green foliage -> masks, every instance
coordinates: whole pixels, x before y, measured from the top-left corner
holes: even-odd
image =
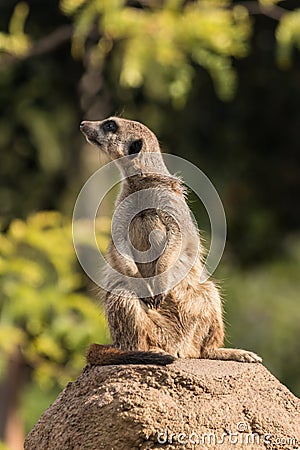
[[[78,146],[75,142],[72,134],[80,121],[79,114],[75,106],[77,98],[72,91],[73,80],[71,74],[67,78],[66,83],[63,82],[64,74],[70,70],[74,73],[74,67],[69,68],[68,58],[64,57],[58,62],[49,57],[46,61],[37,59],[2,68],[0,79],[0,109],[5,112],[0,118],[0,143],[1,155],[0,178],[0,216],[5,222],[6,227],[14,217],[26,218],[33,210],[48,209],[62,209],[67,198],[76,188],[74,180],[80,185],[74,161],[78,153]],[[66,181],[66,176],[72,163],[72,176]],[[73,205],[73,198],[72,204],[64,210],[69,214]],[[68,188],[63,195],[62,191],[67,182]],[[69,61],[74,62],[70,56]]]
[[[14,55],[15,56],[22,56],[27,53],[31,45],[31,41],[28,35],[24,33],[24,28],[25,22],[29,12],[28,4],[21,2],[16,5],[10,21],[8,33],[0,32],[0,58],[2,52]]]
[[[292,57],[293,49],[296,48],[300,51],[300,9],[286,13],[283,17],[277,29],[276,34],[277,39],[278,43],[277,56],[278,62],[281,67],[286,69],[290,67],[292,62]]]
[[[127,6],[125,0],[60,0],[60,10],[74,20],[74,31],[72,39],[72,52],[75,57],[84,56],[86,43],[96,23],[99,31],[99,38],[89,45],[90,63],[96,67],[111,53],[115,59],[120,85],[126,88],[138,88],[142,86],[150,98],[162,101],[172,99],[174,106],[183,106],[191,89],[195,72],[195,66],[199,65],[208,71],[213,81],[217,95],[224,100],[230,100],[235,92],[237,77],[232,63],[234,58],[242,58],[248,54],[250,37],[252,32],[252,23],[247,8],[241,4],[236,5],[230,0],[200,0],[193,2],[184,2],[180,0],[165,1],[159,6],[150,2],[141,2],[142,7]],[[18,3],[10,21],[9,33],[0,33],[0,51],[17,56],[26,56],[31,46],[31,39],[24,32],[24,23],[29,9],[25,3]],[[278,61],[281,67],[287,67],[291,62],[292,47],[300,47],[300,14],[297,10],[284,13],[277,29],[278,51]],[[279,0],[259,0],[263,10],[268,11]]]
[[[300,240],[292,239],[287,246],[290,254],[288,257],[247,270],[240,270],[235,266],[225,264],[219,276],[223,278],[227,327],[228,346],[241,347],[255,351],[263,357],[264,364],[284,383],[290,387],[296,395],[300,395],[300,359],[299,348],[300,334],[299,330],[300,316],[299,302],[300,282],[299,276],[300,270]]]
[[[0,450],[10,450],[12,449],[8,449],[10,448],[2,442],[0,440]]]
[[[34,370],[34,379],[47,390],[57,383],[62,386],[79,372],[84,363],[84,352],[87,345],[93,341],[107,342],[108,334],[104,316],[99,306],[89,297],[80,291],[83,286],[82,276],[74,270],[76,258],[72,243],[71,224],[57,212],[43,212],[31,216],[27,221],[15,220],[11,225],[7,233],[0,235],[0,281],[2,287],[0,301],[0,349],[3,355],[11,355],[17,345],[21,348],[26,361]],[[102,245],[106,245],[107,239],[104,235],[100,241]],[[103,226],[107,226],[104,220]]]
[[[75,29],[73,39],[73,52],[75,56],[83,53],[85,42],[96,20],[101,38],[91,49],[91,58],[95,63],[103,58],[116,46],[119,63],[120,82],[123,86],[133,88],[143,86],[150,97],[162,100],[171,98],[175,105],[182,105],[191,88],[194,72],[194,64],[198,64],[208,70],[214,82],[218,95],[224,99],[231,98],[234,91],[236,78],[231,59],[243,57],[247,54],[251,25],[247,11],[243,6],[231,7],[230,1],[218,0],[187,3],[170,1],[165,2],[161,8],[155,7],[140,9],[126,6],[124,1],[106,2],[102,0],[79,1],[61,0],[61,7],[64,12],[75,17]]]

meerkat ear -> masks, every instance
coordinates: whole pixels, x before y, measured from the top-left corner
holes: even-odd
[[[141,139],[140,139],[133,141],[130,145],[128,151],[128,155],[138,154],[141,150],[143,146],[143,140]]]

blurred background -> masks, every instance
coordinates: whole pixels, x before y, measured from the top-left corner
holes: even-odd
[[[82,185],[103,162],[96,149],[86,144],[78,129],[81,119],[102,119],[114,114],[143,122],[157,134],[164,150],[187,159],[203,170],[217,188],[225,209],[228,225],[228,239],[222,260],[215,276],[222,288],[227,328],[227,345],[249,349],[261,354],[266,366],[296,395],[300,395],[300,235],[299,231],[300,213],[299,139],[300,117],[300,13],[298,1],[164,0],[32,0],[26,3],[10,0],[0,1],[0,225],[0,449],[20,450],[26,434],[68,381],[75,379],[83,367],[85,349],[90,342],[108,343],[109,335],[95,288],[79,267],[72,244],[71,221],[74,204]],[[99,225],[99,243],[104,251],[108,241],[113,203],[109,201]],[[190,204],[204,236],[209,240],[209,223],[200,203],[191,193]]]

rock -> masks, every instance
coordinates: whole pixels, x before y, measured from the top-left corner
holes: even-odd
[[[81,450],[183,449],[254,449],[296,449],[300,440],[300,401],[262,365],[224,361],[200,360],[179,360],[167,367],[147,366],[100,366],[86,367],[78,379],[73,383],[69,383],[53,404],[46,410],[26,439],[25,450]]]

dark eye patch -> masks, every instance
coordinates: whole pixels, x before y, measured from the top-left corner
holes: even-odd
[[[118,131],[118,126],[116,122],[113,120],[108,120],[102,124],[102,128],[104,131],[105,132],[109,132],[116,133],[117,129]]]
[[[128,153],[129,155],[138,154],[141,150],[143,146],[143,140],[141,139],[139,139],[132,142],[129,147]]]

